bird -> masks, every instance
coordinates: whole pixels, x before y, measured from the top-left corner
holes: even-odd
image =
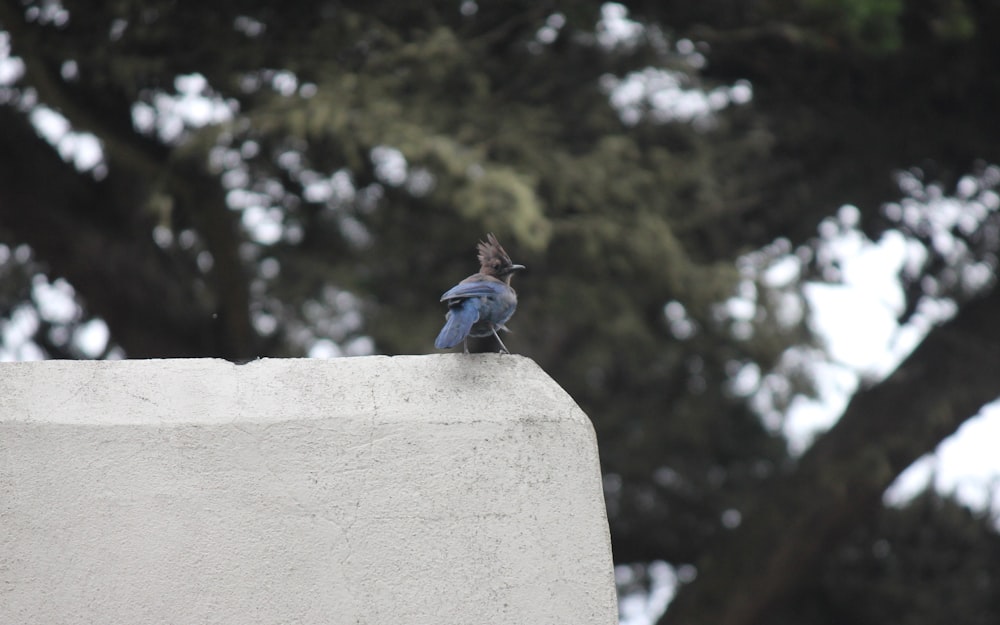
[[[510,353],[500,338],[497,330],[509,331],[505,324],[516,310],[517,298],[515,290],[509,285],[514,272],[525,269],[524,265],[514,264],[494,235],[489,233],[486,241],[480,241],[477,246],[480,268],[478,272],[467,277],[442,295],[440,301],[449,303],[446,322],[435,341],[435,348],[448,349],[463,341],[465,354],[469,353],[468,336],[481,337],[494,335],[500,345],[500,353]]]

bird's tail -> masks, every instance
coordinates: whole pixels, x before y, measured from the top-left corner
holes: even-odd
[[[472,327],[479,317],[479,311],[474,299],[466,299],[451,307],[446,317],[446,322],[435,341],[435,347],[439,349],[445,349],[453,347],[466,338]]]

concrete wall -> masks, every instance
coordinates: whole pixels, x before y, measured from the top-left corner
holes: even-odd
[[[590,422],[565,392],[531,361],[514,355],[452,355],[326,360],[263,360],[240,366],[217,360],[10,363],[0,365],[0,623],[136,625],[147,623],[206,624],[311,623],[362,624],[611,624],[617,619],[610,548],[594,434]]]

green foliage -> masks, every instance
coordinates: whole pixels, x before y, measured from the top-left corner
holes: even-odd
[[[831,33],[845,37],[850,43],[872,51],[886,53],[898,50],[902,42],[899,22],[904,4],[901,0],[808,0],[804,4],[808,11],[812,12],[831,29]]]
[[[475,3],[397,3],[363,6],[305,1],[291,10],[269,2],[219,2],[202,5],[127,0],[100,7],[67,0],[64,25],[40,18],[49,3],[3,3],[0,18],[27,70],[19,84],[3,88],[0,147],[19,157],[0,173],[0,238],[12,248],[25,241],[37,251],[30,269],[70,280],[84,308],[80,318],[105,318],[115,343],[129,356],[301,356],[323,344],[342,353],[429,353],[443,318],[439,294],[475,269],[475,242],[491,231],[528,270],[514,279],[521,301],[507,346],[538,361],[592,416],[601,444],[616,557],[621,561],[693,563],[728,529],[720,518],[763,496],[759,487],[794,464],[780,435],[752,408],[734,380],[742,370],[780,379],[776,411],[812,382],[784,360],[790,347],[814,348],[804,316],[782,318],[790,301],[804,307],[799,279],[777,287],[762,277],[769,264],[794,252],[809,260],[818,224],[845,201],[859,205],[869,233],[887,227],[877,207],[899,195],[890,180],[897,169],[932,160],[945,180],[967,171],[973,159],[1000,160],[993,123],[1000,99],[994,13],[963,1],[820,0],[743,3],[630,3],[633,37],[612,43],[599,37],[603,4]],[[108,171],[96,176],[60,162],[26,117],[37,101],[58,111],[78,130],[99,137]],[[177,77],[197,73],[207,80],[205,96],[231,112],[230,118],[165,134],[166,118],[138,129],[134,112],[179,98]],[[827,566],[850,575],[917,583],[920,550],[901,532],[890,539],[900,558],[837,560]],[[946,506],[933,515],[935,569],[951,566],[971,580],[971,571],[941,556],[946,532],[958,527],[968,539],[950,546],[966,555],[996,536],[943,522]],[[25,267],[5,265],[0,275],[4,313],[29,299]],[[829,584],[822,599],[846,610],[863,588]],[[67,334],[42,326],[37,339],[49,355],[79,356],[54,339]],[[664,113],[655,101],[708,101],[701,113]],[[614,87],[632,79],[633,116],[612,105]],[[962,591],[934,579],[923,591]],[[985,605],[975,590],[968,605]]]

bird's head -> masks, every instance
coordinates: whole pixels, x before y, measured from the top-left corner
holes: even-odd
[[[480,263],[480,273],[493,276],[499,279],[509,282],[510,276],[517,271],[525,268],[525,266],[512,263],[511,259],[492,233],[487,235],[487,241],[478,243],[478,259]]]

